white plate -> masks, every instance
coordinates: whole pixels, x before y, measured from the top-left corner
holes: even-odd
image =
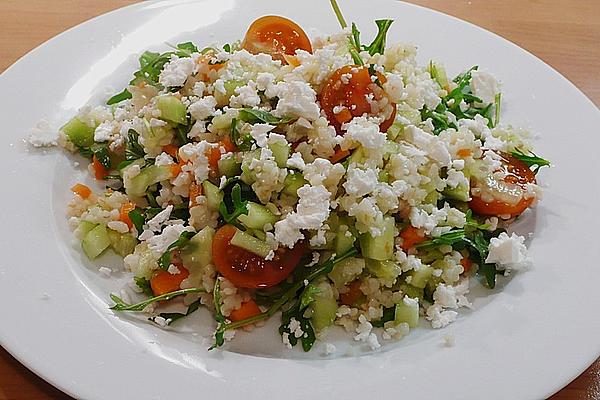
[[[374,34],[374,18],[395,17],[389,40],[418,43],[421,61],[443,60],[452,74],[476,64],[495,73],[504,83],[504,119],[542,134],[538,152],[553,161],[556,167],[541,174],[548,186],[542,203],[527,221],[536,231],[530,247],[536,263],[532,271],[517,275],[500,290],[479,293],[473,310],[445,330],[418,329],[404,340],[372,355],[326,359],[319,348],[308,355],[285,351],[274,331],[264,328],[253,334],[240,334],[231,351],[206,351],[209,340],[187,333],[168,332],[108,310],[107,292],[117,287],[82,258],[67,229],[64,214],[70,186],[86,174],[82,166],[74,173],[73,160],[58,150],[40,151],[30,149],[21,141],[35,123],[45,117],[58,126],[85,103],[105,100],[105,87],[122,88],[130,78],[138,54],[147,49],[166,49],[164,42],[222,43],[240,38],[253,18],[266,14],[281,14],[295,19],[301,26],[331,33],[339,28],[326,0],[284,1],[209,0],[202,2],[178,1],[146,2],[115,11],[67,31],[29,54],[0,76],[2,125],[0,166],[3,173],[2,205],[5,228],[0,239],[0,344],[32,370],[73,397],[90,399],[159,398],[212,395],[223,399],[244,394],[244,398],[354,398],[394,396],[413,398],[446,398],[533,399],[550,395],[583,371],[600,353],[600,318],[596,318],[600,295],[598,228],[600,221],[596,203],[600,198],[596,174],[600,112],[579,90],[543,62],[507,41],[468,23],[422,8],[392,1],[342,2],[347,18],[358,22],[366,38]],[[443,336],[454,334],[456,346],[443,347]],[[201,311],[193,320],[209,319]],[[212,325],[201,332],[207,335]]]

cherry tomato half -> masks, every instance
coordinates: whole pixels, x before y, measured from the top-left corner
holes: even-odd
[[[312,46],[308,37],[301,27],[294,22],[286,18],[278,16],[264,16],[254,21],[249,27],[242,44],[242,48],[253,54],[264,53],[270,54],[275,60],[279,60],[286,64],[284,55],[294,55],[297,50],[304,50],[312,53]]]
[[[244,288],[264,288],[271,287],[279,283],[289,276],[299,263],[305,251],[303,243],[297,243],[293,249],[280,248],[275,253],[275,257],[271,260],[266,260],[255,254],[230,243],[237,229],[230,225],[225,225],[216,232],[212,242],[212,255],[216,270],[236,286]]]
[[[341,126],[355,117],[364,115],[379,116],[386,119],[380,124],[380,130],[385,133],[394,121],[396,113],[396,105],[388,100],[387,96],[383,90],[377,83],[373,82],[372,77],[367,67],[363,66],[349,65],[336,70],[324,85],[319,97],[321,105],[331,125],[335,127],[337,132],[341,135]],[[376,76],[381,84],[386,82],[385,77],[377,72]]]
[[[475,193],[469,203],[469,207],[477,214],[488,216],[509,216],[514,217],[520,214],[530,206],[535,198],[526,196],[527,190],[527,184],[535,184],[536,182],[534,173],[531,170],[524,162],[506,153],[500,153],[502,165],[500,169],[507,174],[503,179],[498,179],[493,176],[488,176],[484,182],[473,181],[473,187],[476,188]]]

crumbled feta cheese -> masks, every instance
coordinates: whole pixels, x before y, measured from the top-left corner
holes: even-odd
[[[166,226],[163,230],[161,234],[150,237],[147,241],[149,249],[157,256],[161,256],[167,249],[171,244],[178,240],[181,234],[186,231],[189,232],[194,232],[193,228],[189,226],[184,226],[181,224],[172,225]]]
[[[494,76],[487,72],[476,70],[471,72],[471,77],[472,77],[470,85],[474,95],[482,100],[484,104],[493,103],[495,102],[495,96],[500,92],[498,83]]]
[[[28,137],[27,140],[32,146],[37,147],[47,147],[56,146],[58,142],[59,135],[57,130],[54,130],[46,120],[41,120],[32,128]]]
[[[301,171],[305,169],[305,163],[303,159],[301,154],[297,152],[296,152],[291,155],[291,157],[287,160],[286,165],[289,168],[293,168],[297,169]]]
[[[488,258],[484,261],[487,263],[495,263],[498,269],[507,271],[516,270],[524,270],[529,269],[532,265],[532,259],[528,254],[527,249],[524,243],[525,238],[514,233],[512,233],[509,237],[507,233],[503,232],[496,238],[492,238],[490,241]]]
[[[94,134],[94,142],[106,142],[110,140],[112,135],[115,131],[116,125],[114,121],[105,121],[96,127]]]
[[[117,232],[121,233],[125,233],[129,232],[129,228],[127,224],[125,222],[119,221],[109,221],[107,225],[108,228]]]
[[[172,55],[170,60],[164,67],[159,76],[159,83],[166,87],[176,87],[183,86],[188,77],[197,71],[198,64],[197,63],[198,54],[195,54],[190,57],[179,58],[178,56]]]
[[[279,82],[271,87],[272,92],[279,98],[276,109],[272,113],[278,117],[302,117],[308,120],[314,120],[318,119],[320,115],[320,111],[319,107],[316,103],[316,93],[308,83],[299,81],[291,82]]]
[[[155,165],[160,166],[169,165],[174,164],[172,157],[168,154],[164,152],[163,152],[155,158]]]
[[[197,120],[203,120],[210,117],[214,115],[217,102],[214,96],[207,96],[199,99],[194,102],[189,106],[188,111],[193,118]]]
[[[173,264],[170,264],[167,270],[168,273],[172,275],[176,275],[180,273],[181,272],[177,266]]]
[[[252,125],[251,129],[250,134],[256,142],[257,146],[262,148],[267,146],[267,133],[275,129],[274,125],[260,123]]]

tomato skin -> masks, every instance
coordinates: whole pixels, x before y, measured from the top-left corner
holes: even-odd
[[[502,165],[501,170],[506,171],[506,176],[500,181],[492,178],[495,185],[503,187],[510,185],[520,188],[524,193],[527,189],[527,184],[536,184],[535,175],[525,163],[509,154],[504,153],[500,153]],[[477,214],[487,216],[507,216],[514,217],[519,215],[527,209],[532,204],[534,197],[527,198],[523,196],[520,201],[515,204],[510,204],[500,200],[495,200],[487,202],[477,195],[472,195],[472,199],[469,203],[469,207]],[[477,186],[477,181],[474,185]]]
[[[287,249],[281,248],[276,251],[273,260],[266,260],[255,254],[230,243],[236,231],[235,227],[231,225],[225,225],[218,230],[213,238],[212,247],[213,261],[218,272],[238,287],[252,289],[273,287],[289,276],[299,263],[305,252],[304,243],[297,243],[293,249]]]
[[[312,54],[312,46],[308,37],[302,28],[294,22],[286,18],[278,16],[264,16],[254,21],[247,30],[245,37],[242,43],[242,48],[253,54],[264,53],[270,54],[274,60],[279,60],[286,65],[285,55],[294,55],[297,50],[304,50]]]
[[[354,118],[365,114],[370,115],[374,115],[370,104],[366,97],[372,95],[375,100],[381,100],[385,95],[384,91],[377,84],[372,81],[368,68],[364,66],[350,65],[337,69],[326,82],[323,87],[319,96],[319,100],[330,124],[335,127],[338,134],[342,133],[341,126]],[[396,115],[396,105],[390,102],[392,109],[390,116],[380,124],[380,131],[385,133],[393,123]],[[377,73],[377,77],[381,83],[385,83],[386,79],[383,75]],[[343,107],[341,111],[337,113],[334,112],[335,107]]]

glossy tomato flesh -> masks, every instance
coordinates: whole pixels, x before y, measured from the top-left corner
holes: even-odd
[[[212,256],[217,271],[238,287],[255,289],[271,287],[279,283],[289,276],[299,263],[305,251],[303,243],[297,243],[293,249],[279,248],[272,260],[266,260],[260,256],[231,244],[231,240],[236,232],[236,227],[229,225],[225,225],[216,232],[212,244]]]
[[[264,16],[254,21],[250,26],[246,34],[242,44],[242,48],[253,54],[264,53],[270,54],[275,60],[279,60],[286,64],[285,55],[294,55],[297,50],[304,50],[312,53],[312,46],[308,37],[302,28],[294,22],[286,18],[278,16]]]
[[[366,114],[372,116],[381,115],[384,110],[373,110],[368,98],[378,101],[382,100],[386,95],[382,88],[375,83],[367,67],[363,66],[349,65],[336,70],[326,82],[319,97],[321,105],[331,125],[335,127],[338,134],[342,132],[341,126],[356,117]],[[380,124],[380,130],[385,133],[394,121],[396,113],[396,107],[395,103],[389,103],[392,107],[390,115]],[[382,74],[377,73],[376,77],[382,85],[386,80]]]
[[[501,169],[507,174],[501,181],[490,177],[485,184],[494,198],[494,191],[497,195],[500,190],[505,190],[510,186],[520,188],[524,194],[527,189],[527,184],[536,184],[535,175],[525,163],[518,159],[506,153],[500,153],[502,165]],[[534,197],[527,197],[523,196],[519,201],[513,204],[501,200],[485,201],[478,195],[473,195],[472,199],[469,203],[469,207],[476,213],[480,215],[491,216],[509,216],[514,217],[520,214],[524,211],[532,204]],[[482,182],[475,182],[475,187],[481,186]]]

